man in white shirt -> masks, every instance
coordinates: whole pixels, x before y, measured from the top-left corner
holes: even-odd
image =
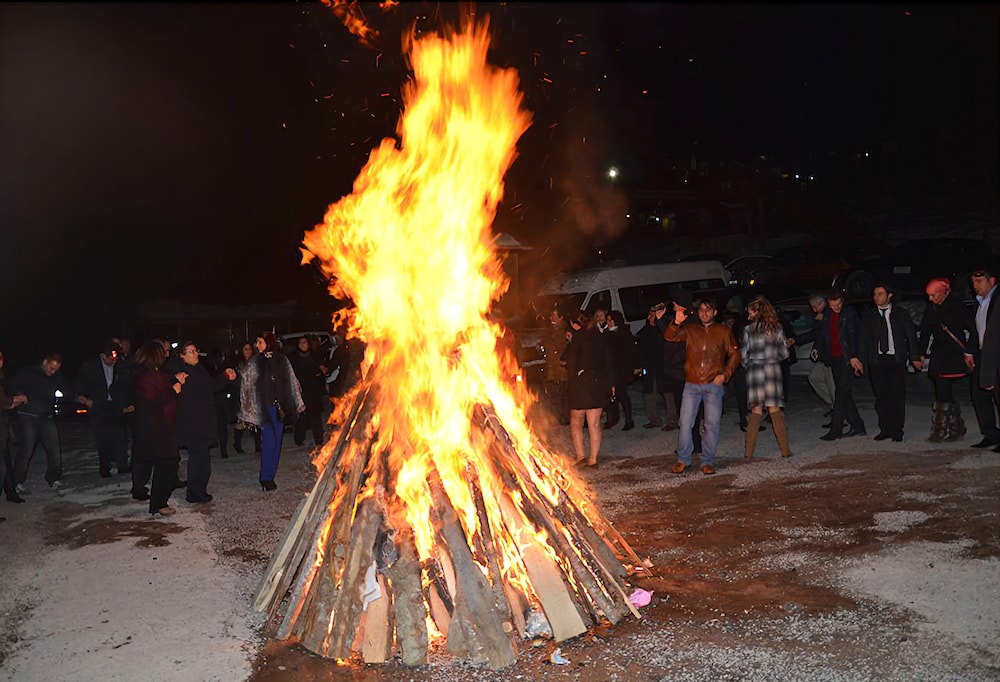
[[[993,360],[996,343],[990,339],[996,340],[995,330],[987,328],[990,316],[997,304],[996,285],[996,273],[991,269],[981,269],[972,272],[972,284],[978,304],[975,316],[976,338],[970,343],[973,353],[965,356],[966,362],[972,371],[971,396],[982,436],[982,441],[971,446],[975,448],[995,447],[1000,444],[1000,430],[997,426],[996,410],[998,402],[998,389],[995,370],[990,376],[991,369],[983,367],[984,355],[988,366]]]
[[[862,322],[861,343],[861,357],[864,365],[863,370],[869,376],[876,399],[876,410],[879,422],[879,431],[874,440],[892,439],[895,443],[902,441],[905,418],[905,394],[906,366],[908,358],[917,370],[922,367],[917,340],[916,327],[907,311],[892,304],[893,291],[881,283],[873,288],[874,308],[866,312]]]

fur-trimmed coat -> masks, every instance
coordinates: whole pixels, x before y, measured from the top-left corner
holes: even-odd
[[[256,354],[244,367],[240,373],[240,409],[238,418],[245,422],[260,427],[268,413],[266,409],[276,398],[287,411],[290,407],[297,414],[305,410],[305,405],[303,401],[301,387],[288,358],[281,352]]]

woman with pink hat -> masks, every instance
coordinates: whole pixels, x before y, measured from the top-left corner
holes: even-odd
[[[974,329],[974,322],[971,314],[956,296],[951,295],[951,282],[945,278],[934,278],[927,283],[926,290],[928,300],[920,327],[919,352],[924,363],[932,340],[933,344],[928,371],[929,378],[934,382],[934,402],[932,406],[932,426],[928,441],[935,442],[961,440],[967,431],[954,392],[954,384],[969,373],[965,360],[966,349]]]

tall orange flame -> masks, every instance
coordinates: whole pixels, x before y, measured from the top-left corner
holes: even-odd
[[[433,556],[428,476],[436,472],[469,537],[476,534],[479,521],[469,482],[471,471],[478,480],[491,526],[505,527],[500,501],[505,488],[471,426],[475,406],[490,405],[513,441],[515,451],[530,459],[522,464],[536,487],[555,502],[560,493],[555,483],[558,458],[539,445],[524,417],[527,404],[502,369],[497,349],[502,330],[487,315],[509,286],[493,246],[491,227],[504,190],[503,176],[516,158],[515,143],[530,125],[515,71],[488,65],[488,23],[482,22],[439,36],[422,37],[409,45],[413,79],[403,91],[404,112],[397,128],[398,140],[384,139],[355,181],[353,192],[328,208],[323,222],[304,236],[305,260],[316,258],[327,274],[336,278],[337,291],[357,304],[351,328],[366,344],[366,358],[377,386],[382,442],[392,442],[389,467],[395,476],[395,492],[405,503],[408,522],[414,530],[421,558]],[[507,572],[518,572],[519,543],[539,541],[511,532],[499,539]],[[515,505],[525,504],[517,495]]]

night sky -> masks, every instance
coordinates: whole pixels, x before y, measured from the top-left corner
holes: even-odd
[[[363,4],[370,25],[381,32],[370,47],[361,44],[326,6],[315,4],[103,4],[5,3],[0,5],[0,278],[3,289],[0,348],[74,344],[104,328],[110,336],[141,301],[164,298],[216,303],[250,303],[314,298],[321,289],[315,269],[299,267],[298,243],[330,204],[346,194],[371,149],[395,130],[406,67],[399,50],[404,30],[431,31],[460,14],[459,5],[404,4],[387,11]],[[497,227],[541,248],[556,240],[589,246],[607,236],[596,228],[602,208],[591,201],[587,217],[568,198],[600,195],[603,169],[618,164],[628,185],[653,181],[665,159],[691,156],[744,161],[763,154],[806,172],[827,152],[877,147],[889,139],[933,141],[943,128],[958,136],[953,147],[971,159],[997,154],[998,5],[701,5],[507,3],[477,5],[476,13],[491,16],[494,64],[517,67],[534,124],[522,139]]]

